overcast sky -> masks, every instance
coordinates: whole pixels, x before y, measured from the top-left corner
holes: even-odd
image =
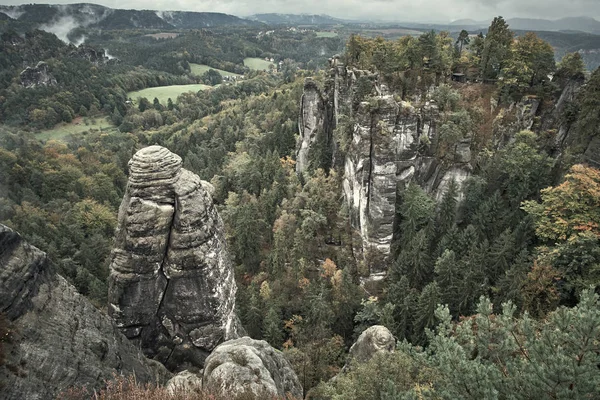
[[[152,1],[144,0],[85,0],[73,1],[56,0],[42,1],[33,2],[54,4],[63,3],[87,2],[100,4],[114,8],[123,8],[167,10],[210,11],[223,12],[240,16],[246,16],[256,13],[296,13],[327,14],[340,18],[389,20],[398,21],[443,22],[466,18],[481,20],[487,20],[500,14],[506,18],[519,17],[555,19],[568,16],[589,16],[600,20],[600,0],[156,0]],[[21,4],[25,1],[0,0],[0,4]]]

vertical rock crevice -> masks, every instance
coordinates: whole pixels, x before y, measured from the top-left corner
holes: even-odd
[[[324,92],[316,95],[314,83],[308,80],[302,100],[300,140],[297,156],[309,159],[319,140],[319,135],[328,135],[326,114],[331,110],[331,121],[338,121],[342,115],[353,121],[352,134],[344,155],[344,160],[332,160],[332,165],[343,165],[344,172],[343,183],[345,197],[349,207],[351,224],[360,235],[361,243],[356,246],[357,255],[371,251],[379,252],[384,259],[390,254],[398,196],[410,182],[416,182],[436,198],[440,198],[447,189],[448,184],[453,178],[460,185],[470,174],[470,140],[457,146],[456,156],[446,163],[438,161],[432,151],[437,142],[436,122],[439,113],[434,103],[420,96],[416,101],[421,104],[418,108],[405,101],[397,100],[382,83],[378,75],[371,72],[349,68],[340,63],[338,59],[331,59],[330,80],[325,85]],[[297,172],[305,171],[309,164],[301,161]],[[379,278],[383,271],[376,269],[369,272]],[[311,124],[306,123],[308,115],[321,117],[311,119]],[[340,143],[332,143],[333,150],[338,147]],[[310,98],[318,98],[319,101],[306,101]],[[423,137],[429,143],[424,146]]]
[[[171,370],[180,370],[191,367],[201,368],[207,355],[222,341],[236,338],[242,330],[235,313],[235,281],[224,238],[222,222],[205,187],[210,184],[202,182],[198,176],[182,168],[182,159],[161,146],[150,146],[137,152],[129,163],[130,178],[120,211],[117,233],[111,261],[109,283],[109,313],[124,334],[139,345],[147,356],[161,362]]]

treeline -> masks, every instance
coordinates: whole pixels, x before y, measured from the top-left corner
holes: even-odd
[[[455,41],[446,31],[438,33],[431,31],[418,37],[406,36],[394,41],[387,41],[382,38],[371,39],[352,34],[348,43],[344,59],[345,63],[355,68],[376,70],[393,89],[401,92],[403,99],[417,92],[422,92],[432,85],[436,85],[449,80],[451,73],[465,74],[464,79],[474,80],[486,83],[498,83],[500,100],[507,101],[517,101],[524,95],[529,94],[544,98],[552,96],[559,87],[550,79],[554,73],[571,78],[584,78],[584,65],[579,52],[565,56],[567,60],[556,67],[553,48],[531,31],[517,38],[502,17],[496,17],[488,29],[487,35],[480,34],[472,38],[467,31],[462,31]]]
[[[258,28],[240,27],[228,27],[208,30],[189,30],[178,32],[176,37],[158,40],[148,35],[148,31],[105,31],[101,33],[90,32],[86,43],[101,48],[106,48],[123,62],[132,65],[141,65],[149,69],[159,70],[180,75],[190,73],[189,63],[205,64],[211,67],[241,74],[247,73],[249,69],[242,64],[246,57],[273,58],[277,60],[292,59],[307,68],[315,69],[325,64],[328,57],[344,49],[344,40],[339,38],[318,38],[306,33],[295,33],[278,29],[274,34],[258,36]]]

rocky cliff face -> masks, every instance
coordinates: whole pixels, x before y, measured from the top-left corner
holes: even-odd
[[[138,151],[129,163],[130,175],[126,193],[119,211],[119,219],[110,269],[109,286],[109,313],[124,334],[142,348],[146,355],[159,361],[172,370],[183,370],[190,366],[201,367],[209,353],[222,341],[237,338],[241,329],[235,313],[235,298],[236,286],[224,239],[222,222],[205,187],[197,176],[181,167],[182,159],[161,146],[151,146]]]
[[[44,62],[40,62],[34,67],[28,67],[20,73],[20,77],[21,83],[24,87],[29,88],[40,86],[53,86],[57,84],[57,82],[53,75],[50,73],[48,65]]]
[[[332,115],[332,109],[323,97],[323,93],[312,79],[307,79],[304,86],[304,92],[301,101],[301,110],[299,118],[299,129],[300,135],[297,147],[296,168],[297,172],[301,173],[307,169],[311,163],[311,160],[315,158],[314,151],[311,154],[310,150],[315,148],[315,143],[319,139],[324,143],[330,143],[332,140],[332,132],[333,124],[331,119]]]
[[[69,57],[76,58],[84,59],[97,66],[104,64],[110,59],[105,55],[105,50],[97,50],[91,47],[80,45],[74,49],[69,52]]]
[[[98,310],[61,277],[54,272],[49,261],[44,253],[24,241],[20,235],[5,226],[0,225],[0,311],[8,325],[8,334],[1,339],[5,362],[0,363],[0,398],[5,399],[50,399],[71,386],[93,389],[103,386],[105,381],[113,378],[113,374],[135,375],[138,382],[163,382],[169,374],[162,365],[145,358],[140,351],[121,334],[109,318]]]
[[[331,63],[330,77],[321,92],[311,80],[306,83],[301,108],[300,138],[297,155],[297,170],[302,173],[309,165],[310,153],[316,151],[332,155],[331,165],[343,165],[345,198],[349,206],[352,225],[360,234],[359,250],[380,252],[384,257],[390,253],[397,198],[409,182],[415,181],[435,197],[441,199],[451,181],[455,180],[460,187],[471,173],[470,139],[465,139],[456,146],[454,153],[443,162],[434,156],[430,144],[437,142],[436,121],[438,113],[436,105],[426,99],[419,99],[419,107],[395,98],[372,72],[350,69],[333,59]],[[337,128],[348,129],[333,140],[319,140],[319,135],[329,135]],[[384,273],[375,267],[370,273],[375,277]],[[321,149],[323,145],[330,146],[325,150]],[[349,126],[341,128],[342,122]]]

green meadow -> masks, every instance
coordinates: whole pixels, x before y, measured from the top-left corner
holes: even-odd
[[[268,71],[271,65],[275,66],[275,64],[273,63],[260,58],[245,58],[244,61],[244,65],[249,68],[253,70],[263,70]]]
[[[71,134],[77,134],[86,132],[92,130],[111,131],[116,129],[108,117],[95,117],[97,118],[86,117],[82,118],[80,117],[73,120],[73,122],[66,124],[60,124],[50,129],[40,131],[40,133],[36,134],[36,137],[43,141],[52,140],[60,140]]]
[[[202,84],[191,84],[187,85],[175,85],[154,87],[128,93],[128,98],[132,99],[135,103],[139,97],[146,97],[151,103],[157,97],[161,104],[166,106],[169,98],[171,98],[174,103],[180,94],[188,92],[196,92],[210,88],[210,86]]]
[[[220,73],[223,77],[228,76],[241,76],[241,75],[231,72],[210,67],[210,66],[202,64],[190,64],[190,67],[192,74],[199,76],[203,75],[206,72],[211,69],[212,69]]]

